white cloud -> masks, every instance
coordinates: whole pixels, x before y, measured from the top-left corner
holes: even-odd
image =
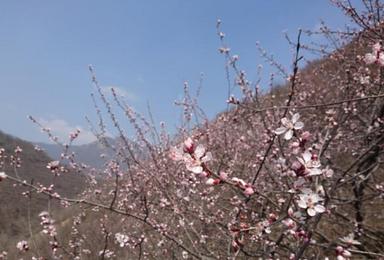
[[[123,88],[122,87],[114,86],[102,86],[101,88],[103,93],[108,95],[112,95],[112,89],[114,90],[117,96],[129,99],[131,101],[136,99],[136,97],[134,94],[130,93]]]
[[[53,135],[58,137],[60,142],[68,143],[69,139],[69,135],[77,129],[81,130],[79,136],[75,139],[74,144],[83,144],[90,143],[96,141],[96,138],[92,132],[86,129],[85,129],[81,126],[70,125],[68,122],[62,119],[53,119],[49,120],[42,118],[41,117],[38,121],[40,122],[43,127],[50,129],[50,130]]]

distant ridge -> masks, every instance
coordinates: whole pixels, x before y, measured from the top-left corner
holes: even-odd
[[[4,171],[8,176],[18,176],[27,182],[36,185],[40,184],[47,186],[54,183],[54,190],[63,196],[73,198],[82,192],[85,186],[85,177],[77,173],[66,173],[56,177],[46,168],[47,164],[52,160],[45,152],[36,150],[33,144],[0,131],[0,148],[4,149],[6,158],[2,158],[4,165],[0,167],[0,171]],[[49,198],[40,194],[32,193],[29,199],[21,194],[29,190],[24,186],[16,185],[7,179],[0,182],[0,231],[0,249],[13,247],[16,245],[8,243],[15,242],[17,238],[21,238],[25,239],[29,235],[28,220],[28,214],[30,214],[31,227],[40,228],[38,214],[50,207],[53,211],[57,206],[56,202],[49,202]],[[10,164],[10,157],[18,145],[22,149],[21,156],[21,167],[15,170]]]
[[[93,168],[101,169],[108,160],[113,157],[114,153],[112,149],[103,145],[100,142],[96,141],[88,144],[78,145],[71,145],[70,151],[75,153],[75,158],[77,162],[85,164]],[[40,143],[34,143],[39,147],[53,160],[56,160],[60,158],[62,151],[63,153],[63,148],[56,144]],[[107,138],[108,143],[112,146],[116,144],[115,139]]]

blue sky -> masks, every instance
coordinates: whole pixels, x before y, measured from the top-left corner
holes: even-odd
[[[47,141],[46,136],[27,119],[27,115],[32,115],[51,128],[59,137],[66,136],[71,129],[78,127],[84,129],[79,142],[84,143],[94,140],[88,132],[84,116],[96,119],[90,94],[93,90],[87,64],[93,64],[100,84],[105,87],[115,86],[125,93],[126,98],[135,109],[145,113],[146,103],[150,102],[156,121],[165,121],[172,132],[180,117],[180,112],[174,105],[174,101],[183,95],[183,81],[188,81],[192,89],[198,86],[200,74],[205,73],[200,103],[211,118],[226,107],[226,83],[223,57],[217,52],[220,46],[215,27],[217,18],[222,19],[222,29],[233,54],[240,55],[240,67],[246,71],[250,80],[256,79],[256,67],[263,62],[255,45],[257,41],[283,64],[289,68],[293,56],[283,34],[286,30],[292,37],[296,37],[298,27],[312,29],[318,27],[320,19],[324,19],[330,27],[341,28],[347,21],[340,12],[326,0],[240,0],[236,1],[222,0],[116,0],[112,1],[90,0],[69,0],[63,1],[41,0],[2,0],[0,4],[0,130],[30,141]]]

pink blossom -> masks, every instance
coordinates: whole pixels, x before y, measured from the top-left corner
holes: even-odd
[[[369,65],[370,64],[374,64],[374,63],[384,66],[384,54],[382,50],[382,45],[379,43],[377,43],[372,46],[372,52],[370,53],[365,54],[364,58],[364,62]]]
[[[184,141],[184,146],[187,151],[193,151],[194,144],[192,139],[190,137],[188,138]]]
[[[188,170],[194,173],[199,173],[203,172],[203,169],[202,164],[207,162],[211,160],[212,156],[210,152],[206,152],[206,151],[203,145],[199,144],[196,148],[192,154],[185,153],[184,156],[184,161]]]
[[[218,179],[208,178],[206,182],[207,185],[216,185],[220,183],[220,179]]]
[[[220,177],[222,180],[226,180],[228,177],[228,173],[221,171],[220,173]]]
[[[336,248],[337,260],[349,260],[352,255],[349,251],[345,249],[341,246],[337,246]]]
[[[306,131],[302,133],[301,136],[302,140],[307,141],[309,140],[311,136],[310,132]]]
[[[307,151],[302,154],[302,157],[298,157],[297,159],[304,168],[303,170],[304,170],[303,174],[306,176],[311,176],[320,175],[322,172],[319,168],[321,165],[319,161],[313,158],[314,156],[308,151]]]
[[[250,187],[246,187],[244,191],[244,193],[245,195],[249,196],[253,195],[255,191],[254,190],[253,188],[249,186]]]
[[[75,140],[79,135],[80,134],[80,130],[78,129],[74,130],[76,131],[70,133],[69,137],[71,141]]]
[[[290,218],[286,219],[285,218],[282,222],[287,228],[291,229],[295,229],[297,226],[295,221],[294,221]]]
[[[203,164],[211,160],[212,160],[212,155],[210,152],[206,152],[206,150],[203,145],[200,144],[196,146],[191,138],[188,138],[184,143],[183,148],[172,148],[170,154],[171,159],[178,161],[182,160],[185,164],[187,169],[192,172],[200,175],[203,171]]]

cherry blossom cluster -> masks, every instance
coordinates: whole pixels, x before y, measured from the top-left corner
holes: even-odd
[[[384,58],[383,47],[381,43],[379,42],[377,43],[375,43],[372,47],[372,52],[370,53],[365,54],[364,59],[365,63],[369,65],[370,64],[377,64],[381,66],[384,66]]]
[[[5,160],[7,157],[6,153],[5,155],[5,150],[4,148],[0,148],[0,168],[4,167]]]
[[[321,164],[317,157],[317,155],[304,148],[311,135],[307,132],[303,132],[299,138],[297,132],[304,127],[304,123],[298,120],[301,118],[299,112],[292,115],[291,121],[285,117],[281,119],[282,126],[278,128],[275,132],[278,136],[284,134],[284,139],[290,141],[294,135],[298,139],[289,146],[294,147],[294,154],[298,154],[299,150],[304,150],[301,156],[296,157],[296,161],[293,162],[291,168],[297,179],[294,183],[295,188],[300,191],[297,202],[298,207],[305,210],[310,217],[312,217],[319,213],[324,213],[326,210],[322,203],[323,199],[320,195],[323,191],[322,186],[317,186],[316,191],[306,187],[307,180],[309,177],[313,177],[321,175],[325,172],[329,174],[330,170],[328,169],[325,171],[321,170]]]
[[[111,259],[116,257],[115,253],[111,250],[107,249],[108,250],[103,250],[99,251],[99,256],[101,256],[106,259]]]
[[[27,251],[29,250],[29,246],[27,241],[23,240],[21,241],[19,241],[16,246],[18,250],[24,252],[22,251]]]
[[[120,233],[116,233],[115,235],[115,239],[117,243],[121,247],[125,247],[129,241],[129,237],[127,235]]]
[[[173,160],[178,161],[183,161],[187,169],[188,170],[196,174],[201,174],[207,177],[210,175],[209,172],[205,172],[206,168],[205,163],[212,160],[212,155],[210,152],[206,152],[206,150],[202,144],[196,145],[191,138],[187,138],[184,142],[182,146],[178,148],[173,147],[171,150],[170,156]]]
[[[21,166],[21,156],[20,158],[22,151],[23,151],[21,147],[17,146],[14,151],[14,155],[11,155],[10,157],[10,161],[11,159],[10,165],[14,166],[18,168],[22,167]]]
[[[54,161],[52,161],[47,164],[46,168],[48,169],[57,176],[61,173],[65,172],[65,167],[62,165],[60,165],[60,161],[56,160]]]
[[[183,161],[187,169],[192,172],[199,175],[201,177],[206,179],[205,184],[210,185],[217,185],[221,183],[226,183],[240,188],[246,196],[251,196],[255,192],[254,188],[252,184],[248,183],[241,179],[236,177],[229,179],[227,173],[222,171],[218,174],[213,174],[211,170],[207,167],[206,162],[213,160],[211,152],[207,152],[204,146],[201,144],[196,145],[192,138],[188,137],[183,143],[182,147],[172,147],[170,155],[171,159],[178,161]]]
[[[70,133],[69,136],[70,142],[72,142],[79,136],[80,132],[79,128],[78,130],[77,128],[75,131]]]
[[[40,224],[41,224],[43,228],[42,233],[46,234],[51,237],[55,237],[57,235],[56,228],[54,225],[54,220],[51,218],[49,213],[45,211],[44,211],[40,213],[39,216],[41,220]]]

